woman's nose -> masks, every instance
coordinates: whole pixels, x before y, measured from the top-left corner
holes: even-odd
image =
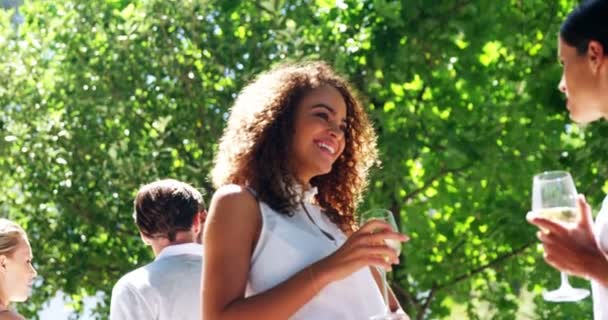
[[[336,138],[342,138],[344,134],[344,133],[339,124],[330,124],[330,126],[329,131],[332,136]]]
[[[566,93],[567,91],[566,83],[564,75],[563,74],[558,85],[558,88],[561,92]]]

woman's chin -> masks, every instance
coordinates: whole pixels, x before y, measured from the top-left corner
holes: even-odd
[[[602,118],[602,115],[593,113],[570,111],[570,119],[576,123],[578,124],[585,125],[600,119]]]
[[[317,170],[317,174],[315,176],[317,177],[326,175],[330,173],[332,168],[330,167],[328,168],[320,168]]]
[[[14,297],[10,300],[13,302],[24,302],[29,298],[29,294],[27,295]]]

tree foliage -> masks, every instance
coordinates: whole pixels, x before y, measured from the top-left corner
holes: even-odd
[[[530,206],[531,176],[546,169],[570,169],[580,190],[597,207],[608,188],[608,169],[599,162],[608,150],[602,142],[608,133],[605,123],[583,128],[571,125],[557,87],[560,71],[556,56],[557,28],[575,4],[572,0],[441,1],[345,0],[163,1],[92,0],[88,1],[29,1],[19,9],[26,21],[18,27],[10,25],[11,11],[0,11],[0,211],[23,224],[29,233],[41,279],[31,300],[18,306],[30,318],[58,289],[66,293],[76,311],[81,310],[83,297],[101,292],[104,297],[97,310],[99,318],[106,318],[112,285],[123,273],[153,259],[140,240],[131,218],[132,200],[138,186],[160,177],[183,179],[211,194],[208,174],[229,107],[240,89],[256,74],[285,59],[324,59],[348,77],[362,96],[379,135],[382,163],[374,172],[371,186],[360,208],[388,207],[397,215],[400,226],[412,236],[391,281],[405,309],[417,319],[450,318],[459,307],[470,319],[513,319],[527,315],[540,319],[568,318],[591,313],[591,301],[557,305],[542,301],[540,290],[558,286],[559,274],[545,264],[534,231],[523,219]],[[532,310],[520,310],[531,295]]]

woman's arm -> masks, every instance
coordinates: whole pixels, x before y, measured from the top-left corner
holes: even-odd
[[[248,278],[251,256],[261,224],[261,218],[257,201],[247,190],[238,186],[226,186],[218,190],[212,199],[204,233],[204,244],[205,250],[204,259],[202,297],[203,303],[203,319],[225,320],[230,319],[287,319],[316,295],[317,292],[331,282],[345,277],[364,266],[374,265],[386,268],[391,265],[382,258],[387,255],[393,264],[398,261],[394,251],[385,245],[370,245],[388,238],[404,241],[405,237],[390,231],[390,226],[380,222],[367,224],[349,238],[345,244],[332,255],[315,263],[299,272],[286,281],[263,293],[245,299],[244,294]],[[386,231],[372,234],[370,231],[379,229]]]

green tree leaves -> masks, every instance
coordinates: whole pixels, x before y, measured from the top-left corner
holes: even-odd
[[[256,74],[285,59],[321,58],[348,76],[363,98],[379,135],[382,166],[376,169],[362,208],[388,207],[412,237],[391,280],[406,310],[417,319],[455,318],[514,319],[529,313],[543,320],[591,314],[591,301],[575,304],[548,304],[538,297],[542,288],[556,286],[560,277],[543,262],[534,236],[535,230],[525,222],[532,174],[546,169],[570,169],[580,189],[597,208],[606,189],[605,142],[608,130],[604,123],[582,129],[570,125],[557,85],[560,70],[556,60],[555,42],[558,25],[575,1],[348,1],[139,1],[97,0],[88,2],[68,1],[51,3],[31,1],[20,8],[27,21],[16,30],[10,26],[11,12],[0,11],[0,183],[0,211],[27,227],[42,280],[30,302],[18,306],[29,317],[59,289],[68,294],[77,310],[84,296],[105,293],[98,317],[106,318],[111,286],[125,272],[151,260],[151,253],[141,242],[131,218],[131,202],[139,185],[164,176],[185,180],[209,193],[213,191],[207,177],[227,113],[238,91]]]

